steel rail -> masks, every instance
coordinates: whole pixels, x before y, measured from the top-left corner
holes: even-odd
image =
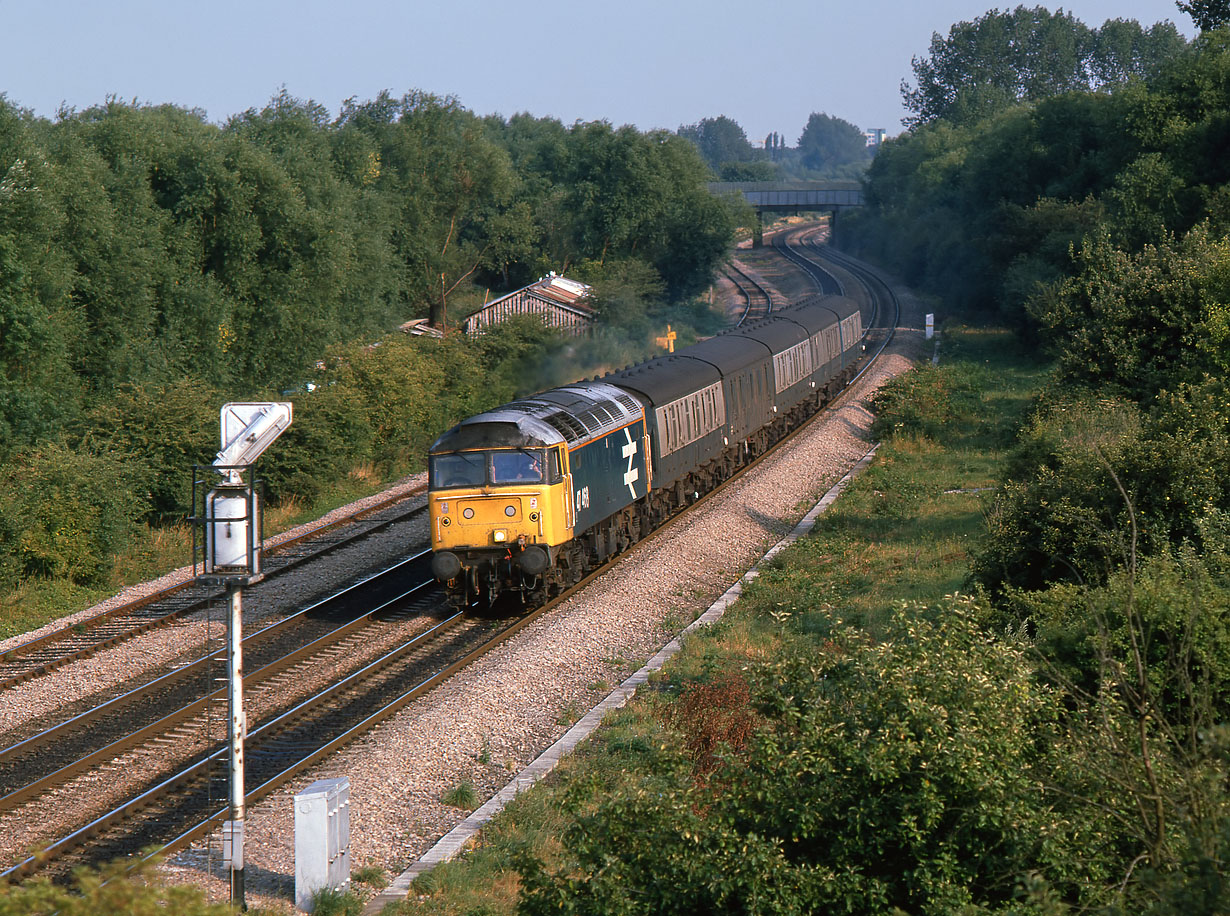
[[[734,326],[740,327],[752,318],[753,308],[753,294],[739,277],[743,278],[755,288],[756,294],[764,299],[764,315],[772,313],[772,297],[767,288],[746,272],[731,262],[724,268],[726,275],[736,287],[746,300],[746,305],[742,315]]]
[[[186,722],[206,711],[210,704],[226,697],[226,688],[218,688],[142,727],[96,749],[70,763],[0,797],[0,815],[31,798]],[[222,652],[207,656],[28,739],[0,751],[0,762],[27,755],[75,731],[86,729],[99,718],[119,714],[124,708],[175,681],[191,681],[209,670]],[[253,687],[317,655],[356,633],[372,626],[374,617],[390,610],[434,583],[428,578],[400,591],[359,616],[245,675],[246,686]],[[383,577],[402,574],[405,566],[415,562],[425,568],[424,554],[420,554],[357,586],[353,586],[295,615],[252,634],[244,640],[245,648],[253,641],[293,627],[307,614],[318,611],[324,605],[349,597],[350,593]]]
[[[222,747],[143,792],[52,843],[0,874],[0,881],[27,876],[120,823],[136,813],[177,791],[209,778],[210,771],[229,755],[229,747]],[[293,724],[311,712],[323,708],[341,692],[360,688],[364,680],[373,678],[412,653],[421,650],[429,641],[451,633],[465,618],[459,611],[423,633],[418,634],[369,664],[248,733],[249,758],[261,754],[261,741],[271,741]],[[271,791],[277,776],[246,795],[247,799],[254,801]],[[440,676],[438,672],[419,683],[414,690],[423,691],[436,683]],[[164,845],[162,851],[174,851]],[[141,849],[149,843],[139,843]]]
[[[323,550],[277,562],[278,555],[288,553],[290,548],[301,545],[422,494],[426,488],[422,487],[401,495],[385,499],[358,512],[316,527],[274,545],[265,554],[272,562],[265,571],[263,579],[273,578],[398,522],[425,511],[425,506],[417,506],[327,544]],[[191,612],[201,610],[220,597],[223,592],[210,588],[205,595],[161,614],[155,613],[131,626],[121,626],[119,632],[107,634],[86,644],[9,674],[0,674],[0,689],[11,687],[160,627],[165,626]],[[198,586],[193,579],[165,588],[75,623],[56,629],[0,653],[0,669],[36,652],[61,643],[79,640],[89,631],[100,629]]]

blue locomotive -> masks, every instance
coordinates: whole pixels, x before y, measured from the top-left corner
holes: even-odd
[[[763,319],[591,382],[580,382],[517,400],[459,423],[436,440],[429,453],[429,509],[434,572],[457,606],[493,601],[500,593],[518,593],[526,604],[539,604],[562,591],[755,458],[807,418],[849,381],[862,348],[862,316],[856,303],[842,296],[815,296]]]

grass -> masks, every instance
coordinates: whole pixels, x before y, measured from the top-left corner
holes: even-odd
[[[466,780],[445,791],[441,796],[441,802],[447,805],[465,810],[472,810],[478,806],[478,797],[474,785]]]
[[[862,624],[871,630],[903,601],[931,602],[964,587],[970,559],[980,540],[988,493],[970,492],[993,486],[1003,454],[1044,379],[1045,368],[1019,359],[1009,334],[962,329],[945,339],[943,373],[926,373],[936,385],[968,389],[968,397],[937,403],[938,415],[926,418],[939,432],[933,436],[902,434],[883,444],[873,465],[819,521],[812,534],[776,557],[720,622],[691,638],[669,667],[624,709],[608,717],[597,734],[536,787],[520,796],[484,830],[477,847],[428,874],[395,912],[403,914],[514,914],[520,882],[512,862],[529,852],[551,869],[567,862],[564,838],[570,825],[621,790],[652,794],[657,785],[688,778],[692,771],[670,712],[694,685],[711,684],[774,657],[784,640],[805,640],[822,645],[836,619]]]

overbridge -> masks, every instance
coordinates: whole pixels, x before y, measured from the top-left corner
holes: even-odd
[[[714,182],[707,185],[712,192],[719,195],[739,193],[756,212],[757,220],[754,230],[753,245],[758,248],[762,243],[763,213],[768,212],[798,213],[819,211],[834,213],[834,218],[839,210],[863,205],[862,185],[855,181],[802,181],[798,182]]]

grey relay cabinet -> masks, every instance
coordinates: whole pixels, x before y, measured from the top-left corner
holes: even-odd
[[[295,904],[302,911],[313,912],[315,894],[323,890],[347,891],[350,883],[349,822],[350,790],[348,777],[317,780],[295,796]]]

